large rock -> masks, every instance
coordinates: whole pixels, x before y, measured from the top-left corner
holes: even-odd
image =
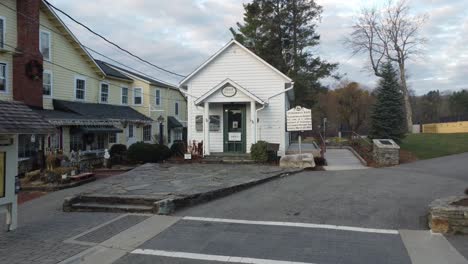
[[[305,153],[303,154],[295,154],[282,156],[280,160],[280,167],[287,168],[313,168],[316,166],[315,164],[313,155],[310,153]]]

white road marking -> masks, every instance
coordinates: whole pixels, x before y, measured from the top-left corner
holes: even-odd
[[[286,222],[264,221],[254,221],[248,220],[228,219],[216,218],[194,217],[186,216],[182,218],[183,220],[200,221],[210,222],[231,223],[239,224],[262,225],[278,226],[299,227],[305,228],[328,229],[359,232],[373,233],[386,234],[399,235],[399,230],[384,229],[366,228],[346,226],[333,225],[317,224],[308,223]]]
[[[263,264],[313,264],[315,263],[298,262],[288,261],[284,261],[265,259],[256,258],[238,257],[219,255],[213,255],[193,253],[172,251],[159,250],[145,249],[137,249],[131,252],[133,254],[137,254],[158,256],[189,259],[195,260],[216,261],[220,262],[237,263]]]

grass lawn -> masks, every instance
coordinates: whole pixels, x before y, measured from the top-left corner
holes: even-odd
[[[419,159],[428,159],[443,156],[461,153],[468,152],[468,133],[458,133],[456,134],[409,134],[403,141],[400,145],[402,150],[407,151],[415,155]]]

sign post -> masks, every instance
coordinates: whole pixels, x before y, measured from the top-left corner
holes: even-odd
[[[287,125],[287,131],[289,132],[296,131],[300,131],[299,138],[299,153],[302,154],[302,143],[301,132],[308,131],[312,130],[312,114],[311,110],[300,106],[297,106],[287,111],[286,115]]]

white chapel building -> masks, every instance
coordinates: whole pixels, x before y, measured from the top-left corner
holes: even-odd
[[[281,156],[285,154],[290,142],[289,134],[286,130],[286,112],[290,107],[290,102],[293,98],[293,83],[291,79],[256,55],[237,41],[232,40],[193,72],[180,82],[180,88],[187,96],[188,119],[187,128],[187,141],[190,146],[194,141],[203,143],[204,156],[216,153],[250,153],[251,145],[259,140],[280,144],[278,154]]]

